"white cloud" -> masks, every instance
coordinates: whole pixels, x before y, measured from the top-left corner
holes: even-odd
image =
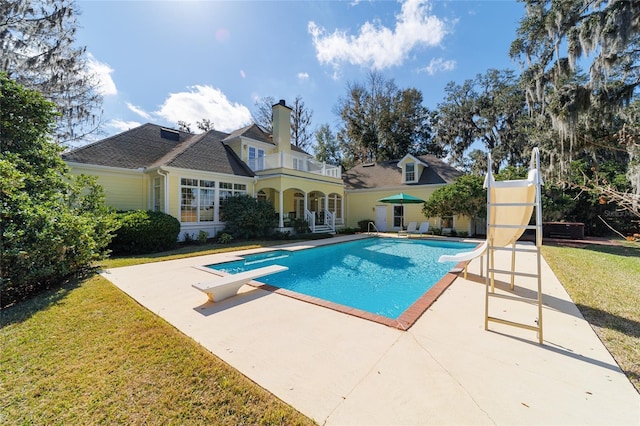
[[[126,121],[114,119],[114,120],[109,121],[107,124],[108,127],[115,129],[119,132],[121,132],[137,127],[138,127],[143,124],[142,123],[135,121]]]
[[[305,80],[309,79],[309,74],[306,72],[299,72],[297,76],[299,80]]]
[[[336,30],[331,34],[311,20],[308,25],[308,31],[312,36],[318,61],[322,64],[331,64],[336,71],[341,64],[345,62],[357,65],[369,66],[375,69],[383,69],[402,64],[413,48],[420,46],[434,47],[439,45],[446,34],[451,33],[450,25],[447,21],[430,14],[431,7],[429,0],[406,0],[402,5],[401,11],[396,17],[395,27],[391,29],[382,25],[377,21],[363,23],[357,35],[350,35],[345,31]]]
[[[206,118],[212,121],[216,130],[225,131],[232,131],[247,125],[251,120],[251,114],[248,108],[238,103],[230,102],[220,90],[210,86],[195,85],[188,88],[188,92],[171,93],[155,114],[161,117],[174,125],[181,120],[191,124],[195,128],[196,122]]]
[[[246,74],[244,70],[240,70],[240,76],[244,79],[246,78]]]
[[[433,75],[441,71],[450,71],[455,69],[456,65],[456,60],[445,60],[442,58],[432,58],[430,62],[426,67],[419,70],[420,72],[423,71],[427,72],[429,75]]]
[[[151,115],[139,107],[136,106],[128,102],[126,102],[126,104],[127,108],[136,114],[148,121],[152,119]]]
[[[113,95],[117,95],[117,89],[115,83],[112,78],[111,75],[114,71],[108,64],[99,62],[91,53],[88,53],[87,64],[88,72],[93,75],[97,83],[99,93],[104,96]]]

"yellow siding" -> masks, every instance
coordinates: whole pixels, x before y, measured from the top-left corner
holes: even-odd
[[[388,204],[377,201],[385,197],[397,194],[400,192],[426,200],[442,185],[434,185],[432,186],[408,187],[400,188],[393,190],[386,189],[382,190],[368,190],[352,192],[350,191],[346,193],[345,207],[346,213],[346,226],[354,228],[358,228],[358,222],[362,220],[369,220],[376,223],[376,206],[383,206],[386,210],[386,223],[387,231],[396,231],[399,229],[393,227],[393,204]],[[423,204],[404,204],[404,223],[406,228],[408,223],[413,222],[419,223],[429,221],[431,228],[435,228],[440,227],[440,218],[426,218],[421,211]],[[455,228],[457,232],[469,232],[469,219],[463,216],[456,216],[454,219]]]
[[[70,164],[71,173],[75,175],[82,174],[96,176],[98,182],[104,189],[106,204],[113,207],[118,210],[149,209],[149,179],[142,171],[119,169],[111,169],[74,164]]]

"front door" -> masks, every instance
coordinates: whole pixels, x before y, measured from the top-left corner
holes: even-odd
[[[375,224],[377,229],[381,232],[386,232],[387,228],[387,206],[376,206],[376,219]]]

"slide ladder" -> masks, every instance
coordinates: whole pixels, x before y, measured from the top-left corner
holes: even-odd
[[[487,274],[485,280],[485,330],[489,330],[489,323],[493,322],[521,328],[537,332],[539,343],[543,342],[541,262],[542,226],[541,192],[542,180],[540,174],[540,156],[538,148],[533,148],[530,169],[527,180],[494,181],[491,169],[491,157],[489,153],[487,176],[485,182],[487,190],[487,230],[486,255]],[[493,299],[500,299],[537,305],[537,319],[529,323],[513,321],[490,315],[490,305]],[[525,277],[537,280],[537,294],[534,299],[513,294],[516,277]],[[517,272],[515,266],[516,252],[535,253],[537,266],[534,273]],[[511,270],[498,269],[495,265],[494,256],[496,251],[511,251]],[[495,273],[510,275],[510,293],[495,292]],[[535,230],[535,244],[533,248],[523,247],[516,247],[516,242],[526,230]],[[535,224],[529,224],[535,208]]]

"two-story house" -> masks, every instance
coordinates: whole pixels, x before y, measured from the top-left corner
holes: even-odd
[[[344,221],[344,189],[340,168],[317,162],[307,153],[291,144],[290,119],[291,110],[283,100],[273,106],[273,135],[268,135],[256,125],[249,125],[230,134],[213,130],[200,134],[192,134],[152,124],[146,124],[63,154],[63,158],[74,174],[96,175],[105,192],[107,204],[119,210],[148,209],[166,212],[179,219],[181,224],[181,237],[184,233],[195,234],[202,230],[213,236],[225,227],[220,220],[219,201],[232,194],[248,194],[271,202],[278,213],[279,227],[285,229],[295,217],[306,219],[314,231],[332,231]]]

